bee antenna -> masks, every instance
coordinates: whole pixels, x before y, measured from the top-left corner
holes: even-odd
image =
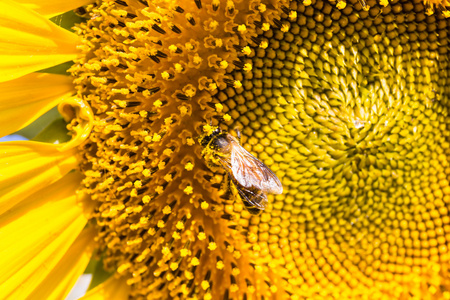
[[[237,137],[239,141],[240,144],[241,142],[241,132],[239,128],[235,128],[235,129],[237,136]]]

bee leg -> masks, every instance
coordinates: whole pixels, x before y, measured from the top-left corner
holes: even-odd
[[[221,190],[221,194],[220,198],[222,198],[227,203],[233,199],[233,197],[230,183],[228,179],[224,179],[222,182]]]
[[[244,200],[242,200],[243,203],[248,212],[253,215],[257,215],[261,214],[262,210],[257,208],[248,202]]]
[[[226,176],[225,176],[223,181],[222,182],[222,193],[223,193],[220,197],[226,201],[228,204],[228,201],[233,201],[234,198],[233,193],[233,185],[231,180],[228,175]]]

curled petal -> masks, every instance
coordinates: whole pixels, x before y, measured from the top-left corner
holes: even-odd
[[[92,129],[93,125],[93,113],[89,105],[85,102],[77,98],[70,98],[60,103],[58,107],[59,112],[63,115],[64,119],[68,122],[72,120],[76,120],[76,126],[71,126],[71,130],[75,133],[72,137],[71,141],[63,145],[60,150],[65,151],[69,149],[77,146],[84,142],[89,135]]]

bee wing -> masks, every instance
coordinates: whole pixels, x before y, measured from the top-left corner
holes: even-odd
[[[275,194],[280,194],[284,191],[281,183],[277,176],[263,163],[242,147],[233,136],[231,143],[233,148],[230,159],[231,171],[236,181],[243,187],[247,189],[258,189],[264,192]]]
[[[239,185],[237,189],[244,201],[244,205],[248,208],[246,209],[256,208],[260,210],[264,210],[267,206],[268,202],[266,194],[260,190],[254,192],[243,187]]]

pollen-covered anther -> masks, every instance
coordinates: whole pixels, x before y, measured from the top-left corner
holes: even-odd
[[[163,155],[170,156],[173,154],[173,150],[170,148],[166,148],[165,150],[164,148]],[[171,120],[172,120],[171,118],[167,118],[166,117],[165,122],[166,125],[171,124]]]
[[[175,63],[174,65],[174,69],[176,73],[180,73],[184,72],[185,69],[182,64],[178,63]]]
[[[166,162],[164,161],[160,161],[157,166],[159,170],[163,170],[166,166]]]
[[[111,12],[114,16],[119,17],[126,17],[128,13],[126,10],[124,10],[112,9]]]
[[[229,64],[226,60],[222,60],[219,64],[219,67],[222,69],[227,69],[229,65]]]
[[[237,31],[240,33],[245,33],[247,30],[247,28],[245,24],[242,24],[237,26]]]
[[[205,201],[202,201],[201,204],[201,208],[205,210],[208,209],[209,205],[209,203]]]
[[[233,81],[233,87],[237,89],[242,87],[242,85],[241,81],[237,80]]]
[[[144,204],[148,204],[150,202],[151,198],[149,195],[146,195],[142,197],[142,201]]]
[[[124,273],[125,271],[131,267],[131,263],[127,262],[123,264],[122,263],[119,267],[118,265],[117,272],[120,274]]]
[[[209,32],[213,32],[218,28],[219,24],[216,20],[210,19],[204,22],[205,26],[204,25],[205,30]]]
[[[156,233],[156,232],[155,228],[151,228],[147,230],[147,232],[150,236],[154,236]]]
[[[169,268],[173,271],[177,270],[179,266],[179,264],[175,262],[171,262],[173,263],[170,263]]]
[[[124,29],[120,29],[114,28],[116,29],[113,29],[114,34],[118,35],[116,36],[121,36],[126,38],[130,36],[130,34],[128,30]],[[138,57],[134,54],[126,54],[124,55],[119,55],[122,57],[127,56],[127,58],[132,58],[136,59]]]
[[[263,23],[261,27],[261,28],[263,31],[267,31],[270,30],[270,24],[268,23]]]
[[[218,260],[216,263],[216,268],[219,270],[223,270],[225,266],[224,262],[222,261],[224,260]]]
[[[194,67],[198,68],[202,62],[203,60],[203,58],[201,57],[196,53],[192,58],[191,60]]]
[[[133,183],[131,182],[127,182],[121,186],[117,187],[117,191],[119,191],[119,192],[127,188],[129,188],[133,186]]]
[[[193,257],[191,260],[190,264],[193,266],[198,266],[200,263],[199,259],[197,257]]]
[[[210,287],[210,283],[208,281],[204,280],[201,282],[201,287],[205,290],[206,290]]]
[[[252,53],[252,49],[248,46],[244,46],[246,47],[243,47],[242,52],[243,54],[248,56],[249,55]]]
[[[129,246],[137,245],[142,243],[142,239],[143,238],[139,237],[133,240],[128,240],[126,244]]]
[[[154,142],[158,142],[161,141],[162,136],[160,134],[156,133],[154,133],[152,137],[152,141]]]
[[[227,122],[231,121],[232,118],[231,117],[229,114],[225,114],[223,117],[223,119],[226,123]]]
[[[165,213],[166,215],[171,214],[172,210],[170,206],[168,205],[166,205],[163,209],[162,211],[164,215]]]
[[[338,3],[336,5],[337,8],[341,10],[345,8],[347,5],[347,4],[345,0],[340,0],[342,1],[338,1]],[[307,0],[309,1],[311,0]]]
[[[288,14],[290,20],[293,21],[297,19],[297,11],[292,10],[292,11],[289,12],[289,16]]]
[[[260,45],[259,43],[259,48],[264,49],[266,49],[268,46],[268,42],[266,41],[261,41]]]
[[[243,70],[246,72],[250,72],[252,69],[252,64],[248,63],[244,64]]]
[[[179,232],[175,231],[174,233],[173,231],[172,238],[175,240],[180,240],[181,238],[181,236]]]
[[[288,32],[290,28],[290,25],[287,23],[285,23],[281,26],[280,30],[283,32]]]
[[[178,221],[176,224],[176,228],[179,230],[183,230],[184,228],[184,223],[182,221]]]
[[[130,197],[134,197],[133,198],[138,196],[138,193],[136,189],[132,189],[130,192]]]
[[[102,65],[100,63],[96,62],[92,63],[86,63],[84,66],[86,69],[94,71],[99,71],[101,69]]]
[[[223,105],[220,103],[216,103],[214,107],[215,107],[216,111],[219,113],[223,111]]]
[[[162,101],[158,99],[158,101],[157,99],[154,103],[153,101],[153,105],[157,108],[161,107],[163,105]]]
[[[262,3],[260,4],[259,4],[257,8],[258,8],[259,12],[264,13],[267,9],[266,5]]]
[[[145,260],[145,259],[151,251],[149,248],[146,248],[146,249],[142,251],[140,255],[137,258],[136,256],[136,261],[139,262],[141,262]]]
[[[208,125],[210,124],[205,124],[202,128],[203,131],[207,136],[212,134],[217,127],[216,126]]]
[[[210,292],[206,292],[208,293],[205,293],[204,300],[212,300],[213,298],[212,299],[212,294]]]
[[[173,44],[168,47],[169,51],[171,54],[175,54],[178,50],[179,48],[175,45]]]
[[[150,177],[151,175],[151,170],[149,169],[144,169],[142,172],[142,173],[144,176],[145,177]]]
[[[183,88],[184,95],[185,94],[187,97],[192,98],[194,95],[195,97],[196,91],[196,87],[195,89],[192,85],[188,85]]]
[[[182,117],[188,115],[189,109],[188,107],[184,105],[180,105],[179,107],[178,105],[178,109],[180,113],[180,114]]]
[[[185,257],[189,255],[190,253],[190,251],[188,249],[184,248],[180,250],[180,255],[181,257]]]
[[[189,163],[186,163],[185,168],[187,171],[192,171],[194,167],[194,166],[191,162],[187,162]]]
[[[159,220],[157,223],[157,227],[160,228],[166,227],[165,226],[165,222],[163,220]]]
[[[158,194],[162,194],[164,191],[164,187],[160,185],[155,188],[155,192]]]
[[[166,80],[171,79],[175,76],[166,71],[165,71],[161,73],[161,77]]]
[[[184,275],[186,278],[186,279],[190,280],[194,278],[194,277],[193,273],[187,270],[185,270]]]
[[[230,292],[234,293],[238,291],[239,291],[239,286],[235,283],[234,283],[230,285]]]
[[[209,85],[208,83],[207,89],[208,91],[213,92],[217,90],[217,84],[215,83],[210,83]]]
[[[189,195],[193,193],[193,187],[189,185],[185,187],[183,191],[185,194]]]
[[[164,246],[163,248],[162,246],[161,253],[165,256],[169,256],[171,253],[170,248],[166,246]]]
[[[128,95],[130,92],[131,91],[127,88],[123,88],[117,89],[113,88],[112,90],[111,88],[111,92],[117,94]],[[121,107],[126,107],[126,101],[120,101],[116,100],[115,102],[119,102],[122,103],[122,104]],[[125,106],[122,106],[123,104],[124,102],[125,104]]]
[[[97,87],[101,84],[106,84],[108,80],[106,77],[100,77],[92,76],[90,79],[92,84]]]
[[[186,144],[189,146],[191,146],[195,145],[195,140],[192,138],[187,138],[186,140]]]
[[[206,239],[206,235],[205,232],[199,232],[197,236],[197,238],[201,241]]]
[[[216,249],[217,249],[217,244],[214,242],[210,242],[208,245],[208,249],[212,251]]]
[[[164,176],[164,180],[167,182],[171,182],[173,179],[172,175],[171,174],[167,174]]]

